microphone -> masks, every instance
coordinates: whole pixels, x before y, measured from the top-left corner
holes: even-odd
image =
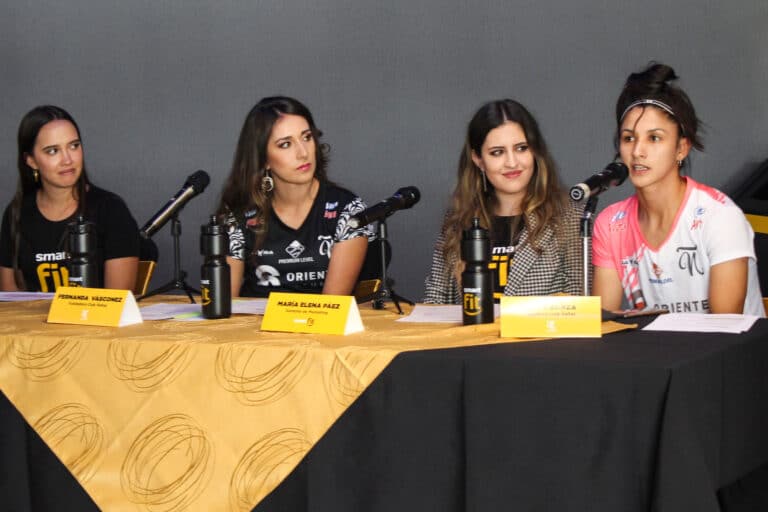
[[[140,235],[145,238],[150,238],[160,229],[161,229],[170,218],[181,210],[188,201],[205,190],[210,181],[209,174],[202,170],[198,170],[188,177],[179,192],[149,220],[140,231]]]
[[[575,201],[581,201],[600,194],[612,186],[620,186],[629,174],[627,166],[620,162],[612,162],[606,166],[606,168],[591,176],[584,181],[573,186],[570,190],[570,197]]]
[[[372,222],[382,220],[397,211],[410,208],[420,200],[420,192],[416,187],[410,186],[401,188],[391,197],[372,206],[350,218],[348,224],[351,229],[355,229],[366,225]]]

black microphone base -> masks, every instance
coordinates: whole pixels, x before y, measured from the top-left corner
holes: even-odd
[[[196,303],[192,294],[200,295],[200,291],[188,285],[185,280],[186,273],[182,271],[179,277],[146,293],[146,294],[136,297],[137,301],[153,296],[167,293],[176,290],[181,290],[185,292],[189,298],[192,305]]]
[[[364,303],[372,300],[372,309],[382,310],[385,309],[385,302],[391,301],[395,306],[399,315],[404,314],[400,305],[401,302],[414,306],[414,302],[406,298],[399,295],[392,290],[390,286],[384,286],[384,287],[373,293],[357,300],[358,303]]]

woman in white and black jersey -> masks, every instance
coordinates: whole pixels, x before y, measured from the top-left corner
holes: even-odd
[[[352,293],[365,257],[369,239],[374,237],[370,227],[350,229],[347,223],[350,217],[365,209],[365,204],[354,194],[330,182],[327,177],[328,146],[319,142],[320,133],[307,106],[292,98],[279,96],[262,98],[247,115],[239,137],[231,172],[224,186],[218,212],[229,226],[230,246],[228,261],[231,267],[233,296],[266,296],[272,291],[285,291],[347,295]]]
[[[462,231],[470,226],[473,217],[478,217],[482,226],[489,230],[493,249],[491,268],[495,276],[495,298],[505,295],[542,295],[558,293],[581,294],[579,227],[580,213],[577,206],[570,203],[560,184],[554,163],[534,118],[522,104],[509,99],[488,102],[476,112],[468,126],[465,144],[460,157],[457,183],[434,250],[431,270],[426,282],[424,303],[460,303],[460,277],[463,267],[459,256]]]

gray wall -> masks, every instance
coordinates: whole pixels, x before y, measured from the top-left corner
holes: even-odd
[[[95,183],[123,195],[140,226],[177,191],[188,174],[203,168],[213,176],[208,190],[183,210],[183,265],[195,286],[199,276],[198,228],[213,209],[232,158],[238,132],[247,110],[261,97],[278,93],[296,96],[308,104],[332,149],[331,177],[374,204],[406,184],[420,187],[423,200],[412,210],[394,215],[388,223],[395,254],[390,270],[400,294],[419,300],[434,238],[455,178],[456,163],[469,117],[484,100],[511,96],[528,106],[537,117],[568,185],[578,181],[612,159],[613,105],[626,76],[653,59],[673,65],[707,126],[707,153],[694,157],[694,177],[726,190],[768,156],[768,3],[764,0],[649,0],[642,2],[531,0],[477,2],[425,0],[392,3],[368,0],[284,1],[137,1],[91,0],[10,2],[0,8],[0,171],[3,177],[0,204],[10,200],[16,183],[16,130],[22,114],[39,103],[55,103],[69,110],[81,126],[88,168]],[[154,237],[161,249],[161,263],[152,285],[171,279],[171,231],[166,227]],[[601,206],[625,197],[632,189],[628,185],[604,195]]]

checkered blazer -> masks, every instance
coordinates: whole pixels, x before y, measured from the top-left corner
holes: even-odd
[[[539,245],[542,249],[539,254],[528,241],[529,230],[524,226],[521,234],[520,243],[509,268],[507,284],[504,290],[504,295],[549,295],[559,293],[579,296],[582,292],[582,246],[579,229],[583,207],[571,201],[561,220],[563,224],[563,238],[558,240],[552,227],[548,227],[541,233]],[[433,253],[431,270],[425,282],[424,303],[445,304],[461,304],[461,287],[454,275],[455,261],[446,263],[443,255],[444,234],[441,230]]]

